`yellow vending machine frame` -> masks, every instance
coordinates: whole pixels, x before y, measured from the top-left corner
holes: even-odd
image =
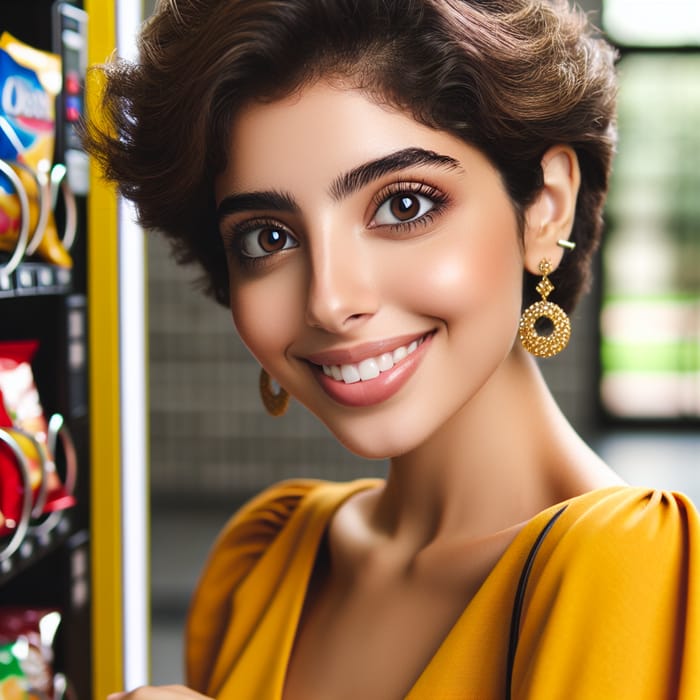
[[[92,165],[88,209],[88,277],[91,409],[91,490],[93,697],[102,698],[115,690],[130,689],[149,681],[148,471],[147,466],[145,246],[142,230],[134,223],[132,211]],[[140,0],[85,0],[89,20],[88,49],[89,65],[102,63],[116,53],[124,57],[133,56],[135,36],[143,15]],[[95,74],[88,79],[88,111],[99,119],[99,82]]]

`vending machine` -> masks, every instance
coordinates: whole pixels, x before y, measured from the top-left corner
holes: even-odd
[[[145,324],[142,235],[129,211],[91,165],[82,148],[77,127],[86,114],[99,118],[99,85],[91,89],[88,66],[108,59],[116,51],[128,52],[140,17],[139,3],[50,0],[4,0],[0,7],[0,454],[0,697],[95,698],[148,681],[148,606],[146,489]]]

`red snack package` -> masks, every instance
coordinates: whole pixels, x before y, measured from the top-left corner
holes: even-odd
[[[0,427],[6,429],[19,446],[29,467],[31,488],[34,493],[33,504],[40,513],[33,512],[34,516],[67,508],[75,504],[75,499],[67,492],[61,483],[55,468],[54,457],[48,446],[48,425],[34,380],[31,361],[38,347],[37,341],[0,342]],[[12,487],[13,478],[8,474],[17,473],[16,458],[10,456],[7,446],[0,443],[0,476],[7,477],[9,486],[3,492]]]
[[[41,448],[35,439],[12,428],[0,425],[0,537],[14,534],[20,531],[24,533],[30,522],[32,512],[36,509],[36,517],[43,512],[46,499],[46,490],[44,486],[45,466]],[[0,406],[4,400],[0,390]],[[25,499],[25,493],[29,493],[29,501]]]
[[[28,466],[23,468],[22,462],[27,463],[11,432],[4,429],[0,436],[0,538],[17,532],[18,528],[26,529],[28,521],[26,512],[23,517],[23,511],[25,507],[25,492],[31,489],[31,477],[27,478]],[[0,405],[2,405],[2,396],[0,392]],[[14,450],[11,446],[10,440],[14,445]]]

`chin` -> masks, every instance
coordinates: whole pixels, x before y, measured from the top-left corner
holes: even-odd
[[[326,427],[345,448],[359,457],[369,460],[388,460],[410,452],[418,447],[422,441],[421,436],[406,426],[395,432],[386,430],[384,426],[378,426],[375,430],[363,428],[348,430],[346,425],[342,427],[346,429],[336,430],[333,426],[326,423]]]

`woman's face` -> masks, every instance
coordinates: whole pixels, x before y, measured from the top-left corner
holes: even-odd
[[[228,257],[233,319],[243,341],[269,374],[321,419],[346,447],[366,457],[388,458],[413,450],[470,408],[482,387],[492,378],[512,350],[520,312],[523,262],[515,215],[498,173],[481,153],[451,135],[423,126],[406,114],[377,105],[357,90],[341,90],[320,82],[292,98],[248,107],[235,122],[228,148],[230,163],[215,185],[221,230]]]

